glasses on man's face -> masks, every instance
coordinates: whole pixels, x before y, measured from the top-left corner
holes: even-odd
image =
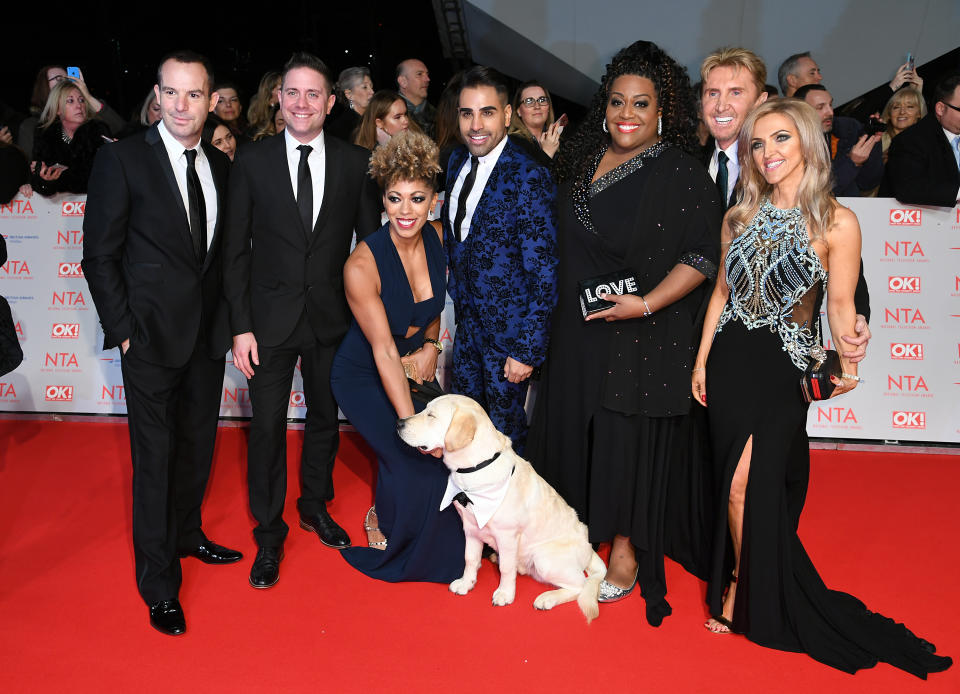
[[[550,102],[546,96],[542,96],[537,98],[529,97],[521,100],[521,104],[527,107],[531,107],[535,105],[539,105],[543,106],[548,104]]]
[[[960,112],[960,106],[956,106],[945,102],[940,102],[942,103],[946,106],[955,111],[956,111]]]

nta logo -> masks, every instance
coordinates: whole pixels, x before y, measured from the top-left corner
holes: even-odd
[[[51,338],[66,339],[78,339],[80,323],[52,323]]]
[[[925,429],[925,412],[917,412],[893,411],[892,416],[892,425],[894,428],[913,429]]]
[[[83,278],[83,274],[80,262],[61,262],[58,266],[58,277],[63,278]]]
[[[909,241],[896,241],[894,242],[884,241],[884,256],[888,257],[892,256],[901,257],[911,257],[916,256],[925,257],[925,254],[919,242]]]
[[[78,360],[75,353],[51,353],[45,353],[44,367],[70,368],[79,368]]]
[[[62,201],[61,216],[83,216],[85,213],[85,201]]]
[[[890,358],[898,360],[924,360],[924,353],[923,344],[915,343],[890,343]]]
[[[891,293],[920,293],[921,289],[921,278],[918,276],[913,277],[901,276],[890,276],[888,279],[888,291]]]
[[[889,225],[920,226],[922,217],[921,210],[917,209],[891,209],[889,216]]]
[[[895,323],[914,324],[916,323],[925,324],[926,322],[919,309],[901,308],[892,309],[884,308],[884,323]]]
[[[73,386],[61,385],[47,385],[45,391],[45,401],[73,401]]]
[[[27,262],[23,260],[8,260],[7,262],[0,266],[0,272],[10,277],[18,278],[29,277],[31,276],[31,272]]]

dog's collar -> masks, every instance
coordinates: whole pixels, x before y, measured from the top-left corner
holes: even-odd
[[[492,464],[500,455],[502,451],[498,451],[491,457],[472,467],[464,468],[458,468],[454,471],[461,474],[473,473],[480,470]]]

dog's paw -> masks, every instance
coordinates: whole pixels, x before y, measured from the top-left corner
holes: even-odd
[[[550,596],[550,592],[538,595],[533,604],[536,609],[541,610],[549,610],[556,606],[558,603],[554,596]]]
[[[470,580],[463,578],[455,580],[449,584],[449,590],[454,593],[460,595],[466,595],[474,586],[477,580]]]
[[[515,590],[509,590],[502,588],[498,588],[493,595],[492,600],[492,604],[495,606],[505,606],[510,604],[514,601],[515,595]]]

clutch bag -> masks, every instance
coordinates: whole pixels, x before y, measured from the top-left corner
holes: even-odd
[[[831,379],[831,375],[840,378],[842,373],[842,366],[838,352],[834,350],[826,350],[821,346],[817,346],[812,349],[810,362],[800,380],[801,389],[806,402],[811,402],[829,399],[836,387]]]
[[[629,269],[622,269],[612,272],[579,281],[578,286],[581,309],[584,318],[592,314],[614,306],[614,303],[600,298],[600,294],[613,294],[620,295],[629,294],[640,295],[635,272]]]

